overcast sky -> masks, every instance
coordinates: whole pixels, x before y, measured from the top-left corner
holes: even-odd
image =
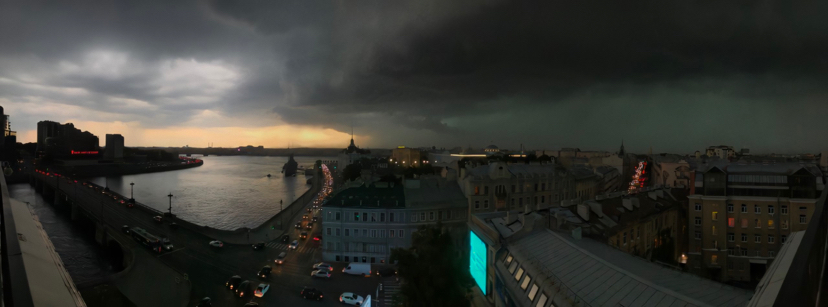
[[[507,148],[557,149],[564,146],[616,151],[623,138],[628,150],[685,153],[720,144],[751,148],[752,152],[791,152],[828,150],[828,7],[827,1],[484,1],[479,0],[357,1],[64,1],[0,1],[0,100],[22,142],[34,141],[37,120],[71,122],[102,137],[107,133],[123,133],[127,146],[236,146],[240,145],[346,147],[353,125],[358,145],[377,148],[398,146],[482,147],[491,143]]]

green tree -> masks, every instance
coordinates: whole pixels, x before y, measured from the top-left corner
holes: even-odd
[[[353,164],[347,165],[343,171],[343,176],[344,180],[354,180],[360,177],[362,168],[359,164],[355,163]]]
[[[422,226],[412,234],[412,246],[408,249],[399,248],[392,250],[391,261],[398,261],[398,274],[403,282],[399,294],[399,300],[402,306],[445,306],[458,307],[471,306],[467,296],[468,291],[473,285],[473,280],[464,264],[460,251],[452,242],[451,236],[438,222],[438,226]]]

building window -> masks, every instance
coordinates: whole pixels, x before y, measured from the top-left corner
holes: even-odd
[[[735,240],[735,234],[733,233],[729,233],[728,232],[727,237],[728,242],[734,242]]]
[[[701,240],[702,235],[700,231],[695,231],[695,239],[697,240]]]
[[[377,236],[377,230],[375,229],[371,229],[371,238],[376,238]]]
[[[380,222],[385,222],[385,213],[380,213]]]
[[[371,213],[371,222],[375,222],[377,221],[376,217],[377,219],[376,213]]]
[[[404,230],[402,229],[400,229],[398,233],[400,238],[403,238],[404,236]]]
[[[368,237],[368,229],[362,229],[362,237]]]
[[[332,212],[330,211],[327,212],[328,218],[329,221],[332,217]]]
[[[783,245],[786,241],[787,237],[786,235],[781,235],[781,242]]]
[[[514,277],[516,281],[520,280],[523,276],[524,270],[521,266],[520,268],[518,268],[516,275]]]
[[[368,214],[365,212],[362,213],[363,217],[362,215],[362,220],[363,222],[367,222],[368,220]]]
[[[781,214],[786,215],[788,214],[788,206],[786,205],[782,205],[781,208]]]
[[[695,217],[694,221],[694,225],[697,226],[701,226],[701,217]]]
[[[545,307],[546,304],[548,300],[548,296],[546,294],[542,293],[538,300],[536,305],[534,306],[537,307]]]
[[[331,228],[326,228],[326,235],[331,235],[332,233],[332,232]]]
[[[717,231],[716,226],[711,226],[712,235],[717,235]]]
[[[345,237],[349,236],[350,232],[350,231],[351,230],[346,228],[344,232],[344,236],[347,236]]]
[[[774,211],[774,207],[773,205],[769,205],[767,211],[768,209],[768,214],[773,215],[775,210]]]
[[[759,235],[755,235],[755,243],[761,243],[761,236]]]
[[[747,228],[748,226],[748,220],[746,219],[742,219],[741,222],[741,227],[743,228]]]
[[[741,241],[743,242],[747,242],[747,234],[743,233],[741,235]]]
[[[741,207],[741,213],[747,213],[747,208],[746,204],[742,204]]]
[[[480,209],[480,201],[474,201],[474,208],[476,209]]]
[[[513,259],[513,257],[510,253],[506,258],[504,262],[505,266],[507,266],[508,267],[512,261]]]
[[[521,289],[525,290],[527,289],[529,284],[531,281],[531,276],[528,274],[526,274],[523,280],[520,285]]]
[[[805,224],[807,220],[806,219],[806,215],[800,215],[800,216],[799,220],[800,224]]]
[[[769,244],[773,244],[775,239],[774,236],[775,235],[768,235],[768,239],[767,239]]]
[[[748,250],[745,248],[741,248],[740,252],[741,256],[747,256],[748,254]]]
[[[385,238],[385,229],[380,229],[379,232],[379,237],[381,238]]]
[[[757,257],[761,256],[761,250],[758,250],[758,248],[755,252],[755,256]]]
[[[341,230],[340,228],[336,228],[336,236],[340,236],[341,234]]]
[[[394,212],[390,212],[389,215],[389,221],[391,222],[395,222],[394,217]]]
[[[425,221],[426,220],[426,216],[424,212],[422,213],[420,213],[420,219],[421,221]]]
[[[729,213],[733,213],[733,204],[727,204],[727,212]]]
[[[805,212],[807,211],[807,207],[799,207],[799,208],[801,212]]]
[[[711,255],[711,264],[715,264],[714,265],[718,264],[717,261],[718,255]]]
[[[357,228],[353,229],[353,236],[355,237],[359,236],[359,229],[355,229]]]
[[[786,220],[782,220],[781,225],[782,223],[782,229],[788,229],[788,221]]]
[[[480,191],[479,186],[475,186],[474,191],[474,195],[479,195],[480,193]]]
[[[389,230],[388,235],[389,233],[389,238],[394,238],[395,236],[395,231],[393,230]]]
[[[433,221],[435,217],[435,213],[432,211],[430,212],[429,213],[429,220]]]
[[[712,219],[713,221],[717,221],[718,217],[718,212],[714,211],[713,213],[712,211]]]
[[[488,200],[484,200],[484,209],[488,209],[489,207],[489,202]]]
[[[539,289],[538,285],[537,284],[533,284],[528,294],[528,299],[529,297],[530,302],[533,301]]]
[[[513,208],[515,205],[515,199],[513,198],[511,198],[510,204]]]
[[[695,209],[695,211],[701,211],[701,204],[699,203],[695,203],[694,207]]]
[[[755,219],[755,228],[761,228],[761,223],[760,219]]]
[[[761,209],[759,205],[754,205],[754,212],[755,214],[759,214],[761,213]]]
[[[359,212],[354,212],[354,216],[353,221],[359,221]]]
[[[773,229],[774,227],[774,221],[771,219],[769,219],[768,222],[768,227],[769,229]]]
[[[543,194],[541,197],[541,204],[545,204],[545,197]]]
[[[626,246],[627,240],[627,234],[625,231],[623,234],[623,245]]]
[[[735,227],[735,219],[731,217],[729,218],[728,219],[728,227]]]
[[[340,221],[341,217],[341,213],[340,212],[336,212],[335,215],[335,219],[336,221]]]
[[[416,212],[415,214],[412,214],[411,217],[412,222],[416,222],[418,221]]]

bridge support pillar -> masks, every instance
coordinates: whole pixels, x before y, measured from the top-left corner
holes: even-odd
[[[102,246],[106,246],[108,241],[108,236],[107,231],[105,225],[97,221],[96,226],[96,232],[95,237],[97,242]]]
[[[71,204],[71,220],[73,221],[77,221],[80,217],[81,211],[80,213],[80,208],[78,208],[78,205],[73,202]]]

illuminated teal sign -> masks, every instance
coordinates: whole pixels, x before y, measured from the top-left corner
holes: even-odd
[[[471,275],[483,293],[486,296],[486,277],[487,249],[485,244],[474,232],[470,231],[470,264],[469,269]]]

